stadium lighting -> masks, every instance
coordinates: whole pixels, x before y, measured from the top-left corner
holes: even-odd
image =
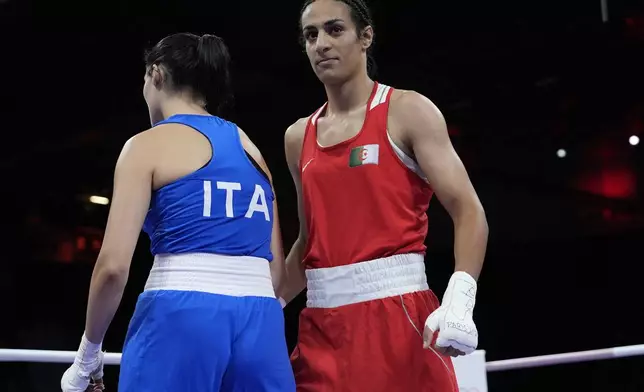
[[[633,146],[635,146],[639,144],[640,140],[638,136],[634,135],[629,137],[629,143]]]
[[[105,197],[92,195],[92,196],[89,197],[89,201],[94,204],[104,205],[108,205],[109,203],[109,199]]]
[[[566,150],[562,149],[558,149],[560,150],[557,150],[557,156],[560,158],[564,158],[567,154]]]

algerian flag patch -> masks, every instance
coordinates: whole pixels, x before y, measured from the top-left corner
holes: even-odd
[[[379,144],[370,144],[353,148],[350,152],[349,163],[349,167],[355,167],[367,164],[378,164],[379,152]]]

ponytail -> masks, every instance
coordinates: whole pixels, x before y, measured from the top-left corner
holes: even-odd
[[[178,91],[187,90],[193,94],[195,99],[204,100],[208,111],[214,114],[221,115],[222,110],[232,101],[232,91],[230,79],[230,55],[228,49],[222,39],[214,35],[207,34],[200,37],[190,33],[178,33],[166,37],[160,41],[150,50],[146,52],[145,57],[146,66],[150,67],[155,64],[162,65],[168,76],[168,86]]]

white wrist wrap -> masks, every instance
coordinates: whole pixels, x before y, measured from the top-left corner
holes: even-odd
[[[460,308],[464,311],[472,311],[475,305],[477,288],[477,283],[475,279],[467,273],[462,271],[456,271],[451,277],[443,297],[441,305],[446,306],[456,306]]]
[[[85,334],[83,334],[79,348],[77,352],[76,358],[76,362],[80,365],[93,363],[97,360],[101,352],[102,342],[97,344],[90,342],[87,338]]]
[[[439,308],[434,311],[427,319],[425,323],[425,329],[432,335],[437,332],[436,347],[452,347],[466,354],[473,352],[478,344],[478,332],[473,319],[473,312],[476,300],[477,283],[474,278],[465,272],[457,271],[451,277]]]

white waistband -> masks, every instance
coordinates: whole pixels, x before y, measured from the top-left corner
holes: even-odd
[[[175,255],[169,254],[155,256],[154,263],[145,286],[145,291],[162,290],[196,291],[217,294],[235,296],[258,296],[275,298],[270,271],[269,262],[265,259],[246,256],[231,256],[197,253]]]
[[[342,266],[327,268],[310,269],[305,271],[307,279],[307,307],[318,308],[332,308],[355,303],[395,296],[429,289],[425,273],[424,257],[419,254],[401,254],[388,257]]]

